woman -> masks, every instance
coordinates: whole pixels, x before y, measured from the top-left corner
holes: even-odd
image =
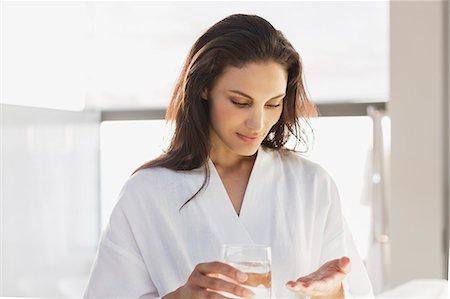
[[[287,138],[292,135],[305,144],[304,128],[300,122],[315,115],[315,109],[306,94],[302,80],[302,67],[299,55],[285,37],[268,22],[258,16],[238,14],[229,16],[208,29],[194,44],[188,56],[174,91],[165,119],[175,122],[175,130],[170,146],[164,154],[140,167],[125,184],[102,237],[84,298],[162,298],[167,299],[226,298],[218,292],[227,292],[239,297],[250,298],[254,295],[245,285],[247,275],[227,264],[219,262],[221,244],[234,243],[266,244],[272,247],[272,292],[275,298],[297,298],[303,296],[329,298],[343,298],[372,296],[371,285],[342,216],[337,189],[329,175],[319,166],[284,148]],[[219,274],[229,276],[227,280],[219,279]]]

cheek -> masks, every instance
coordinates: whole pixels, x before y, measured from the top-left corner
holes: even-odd
[[[274,112],[269,114],[268,119],[268,123],[270,126],[271,127],[277,123],[281,116],[282,112],[282,111],[280,108],[278,111],[274,111]]]
[[[216,129],[223,128],[233,124],[234,120],[236,117],[236,111],[235,111],[226,105],[220,105],[216,106],[213,106],[210,111],[211,122]]]

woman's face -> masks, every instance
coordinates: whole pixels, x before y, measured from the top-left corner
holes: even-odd
[[[209,100],[211,126],[210,131],[212,150],[229,151],[240,156],[250,156],[254,154],[273,126],[279,120],[283,107],[283,99],[285,95],[287,83],[287,72],[282,65],[272,61],[258,63],[249,63],[240,68],[230,66],[226,68],[224,72],[216,81],[210,92],[204,91],[203,96]]]

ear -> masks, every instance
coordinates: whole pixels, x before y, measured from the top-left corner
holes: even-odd
[[[206,88],[204,89],[203,90],[201,94],[201,98],[204,100],[207,100],[208,98],[208,93]]]

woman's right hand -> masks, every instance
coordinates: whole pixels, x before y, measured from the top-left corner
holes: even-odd
[[[219,291],[223,291],[244,298],[254,298],[255,294],[250,290],[238,284],[218,278],[218,274],[221,274],[230,278],[234,281],[243,283],[247,280],[248,276],[244,273],[229,265],[221,262],[210,262],[208,263],[202,263],[197,265],[184,285],[173,292],[161,298],[164,299],[201,299],[205,298],[216,299],[224,299],[228,298],[216,292]]]

